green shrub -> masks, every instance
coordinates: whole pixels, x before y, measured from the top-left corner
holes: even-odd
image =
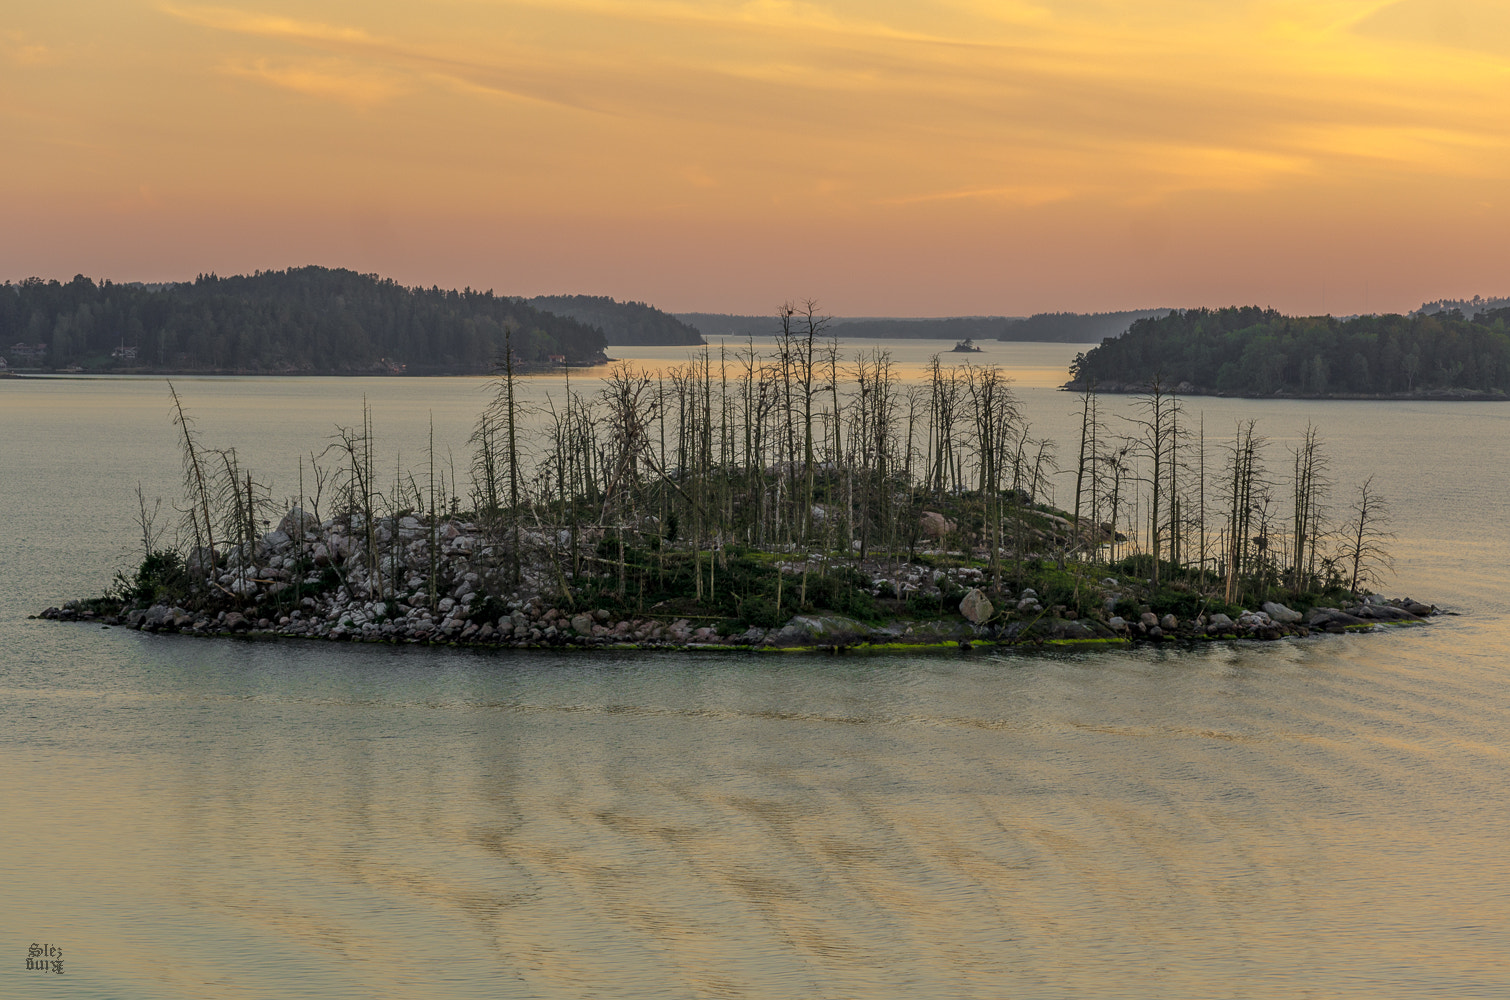
[[[187,597],[189,580],[181,558],[176,552],[160,550],[151,553],[140,565],[133,579],[127,579],[123,573],[116,573],[113,595],[126,605],[136,604],[145,606],[157,603],[178,603]]]
[[[485,596],[483,600],[473,605],[472,611],[468,616],[467,620],[478,624],[487,623],[495,623],[504,615],[508,613],[506,605],[494,595],[489,594]]]
[[[777,611],[774,601],[761,595],[746,597],[739,605],[739,622],[747,627],[771,628],[781,625],[785,619],[785,615]]]
[[[910,596],[907,603],[910,610],[916,614],[936,614],[942,610],[942,602],[939,594],[932,591],[919,591]]]

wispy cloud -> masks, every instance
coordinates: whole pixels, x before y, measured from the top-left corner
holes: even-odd
[[[38,66],[53,63],[57,58],[57,53],[53,48],[32,39],[25,33],[17,30],[0,31],[0,58],[19,66]]]
[[[224,63],[223,69],[227,74],[257,81],[317,98],[328,99],[358,107],[369,107],[384,103],[404,93],[409,89],[403,80],[382,72],[356,66],[340,59],[301,63],[275,63],[263,57],[249,61]]]
[[[181,20],[204,27],[229,32],[292,40],[370,46],[384,43],[363,29],[258,13],[233,8],[183,5],[166,3],[158,5],[159,10]]]

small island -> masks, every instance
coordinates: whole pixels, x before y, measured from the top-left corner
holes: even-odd
[[[1467,319],[1460,310],[1404,315],[1371,315],[1342,320],[1331,317],[1291,317],[1257,307],[1181,310],[1136,321],[1120,337],[1111,337],[1074,359],[1066,389],[1078,390],[1092,386],[1100,392],[1143,392],[1156,383],[1184,394],[1303,398],[1510,400],[1510,307],[1482,309]]]
[[[953,353],[982,353],[983,349],[976,345],[971,337],[966,339],[958,342],[952,350]]]
[[[590,395],[574,388],[529,425],[516,402],[515,372],[507,364],[474,428],[469,483],[438,475],[435,456],[382,490],[370,415],[336,432],[337,446],[300,472],[301,496],[284,503],[228,450],[200,442],[185,401],[169,386],[185,486],[177,526],[158,524],[159,504],[139,495],[142,561],[104,596],[47,609],[41,617],[199,635],[254,634],[339,640],[501,646],[661,647],[764,650],[1055,645],[1277,638],[1426,621],[1439,612],[1429,604],[1373,597],[1367,587],[1389,568],[1387,506],[1368,481],[1356,488],[1347,518],[1332,524],[1323,443],[1313,427],[1293,463],[1293,483],[1265,471],[1262,440],[1249,429],[1207,465],[1176,462],[1173,449],[1196,447],[1181,434],[1177,401],[1161,395],[1136,439],[1112,439],[1087,399],[1071,505],[1046,503],[1057,465],[1051,443],[1033,437],[1000,367],[934,364],[928,385],[904,390],[885,351],[861,352],[848,367],[810,335],[793,332],[764,359],[753,351],[727,367],[709,354],[661,375],[617,365]],[[1161,476],[1134,478],[1125,462],[1135,448]],[[1292,495],[1290,511],[1258,497]],[[1197,512],[1197,497],[1224,498]]]

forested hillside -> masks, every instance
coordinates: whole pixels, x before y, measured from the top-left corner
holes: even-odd
[[[1082,314],[1068,312],[1035,314],[1025,319],[1011,322],[998,338],[1004,341],[1026,342],[1095,343],[1107,337],[1116,337],[1125,332],[1136,320],[1166,316],[1170,309],[1154,309]]]
[[[409,288],[378,276],[312,266],[233,277],[201,276],[192,283],[161,286],[98,284],[81,275],[66,283],[33,279],[0,286],[0,351],[14,367],[220,371],[283,372],[487,372],[503,354],[504,328],[510,325],[516,359],[524,365],[547,365],[554,354],[576,364],[601,359],[606,345],[602,333],[574,319],[543,313],[518,300],[488,292]]]
[[[1237,395],[1408,395],[1439,392],[1462,394],[1504,394],[1510,387],[1510,307],[1484,311],[1468,321],[1458,312],[1429,316],[1377,315],[1341,320],[1330,317],[1289,317],[1258,307],[1178,310],[1163,318],[1140,320],[1122,337],[1108,339],[1076,359],[1071,369],[1074,386],[1093,381],[1108,391],[1139,388],[1157,377],[1167,386],[1195,392],[1215,392]]]
[[[641,302],[619,302],[607,296],[557,295],[529,298],[528,303],[536,309],[572,318],[602,330],[609,344],[637,346],[648,345],[701,345],[705,342],[698,329],[659,309]]]

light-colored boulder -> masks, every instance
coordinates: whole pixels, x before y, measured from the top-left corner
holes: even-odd
[[[937,512],[925,511],[919,516],[919,526],[924,536],[930,539],[939,540],[955,530],[956,524]]]
[[[588,635],[592,634],[592,630],[595,623],[593,618],[590,614],[584,613],[579,613],[571,617],[570,622],[572,629],[576,632],[583,635]]]
[[[978,589],[970,589],[960,602],[960,613],[968,620],[975,624],[981,624],[990,618],[994,612],[992,604],[982,591]]]
[[[1291,624],[1301,621],[1303,615],[1281,604],[1273,602],[1264,602],[1261,609],[1269,616],[1272,621],[1284,624]]]

